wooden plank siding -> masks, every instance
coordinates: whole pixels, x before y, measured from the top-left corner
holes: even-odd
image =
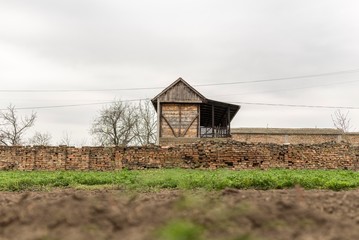
[[[180,104],[168,103],[166,104],[161,104],[161,111],[162,115],[161,126],[161,137],[187,137],[194,138],[198,136],[198,132],[199,116],[198,112],[199,110],[199,104]]]
[[[202,103],[203,100],[201,98],[197,93],[192,90],[182,82],[179,82],[171,88],[169,89],[161,95],[158,99],[161,103],[166,102],[181,102]]]

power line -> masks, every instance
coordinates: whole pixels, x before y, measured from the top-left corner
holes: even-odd
[[[357,69],[345,70],[341,71],[322,73],[319,74],[303,75],[289,77],[275,78],[267,79],[263,79],[248,81],[241,81],[221,83],[201,84],[196,84],[191,86],[198,87],[216,86],[227,85],[247,84],[256,83],[271,82],[278,81],[291,80],[295,79],[312,78],[326,76],[338,75],[345,74],[355,73],[359,72],[359,68]],[[4,89],[0,89],[0,92],[11,92],[9,93],[18,92],[28,93],[45,92],[91,92],[126,91],[149,90],[164,89],[166,87],[140,87],[138,88],[128,88],[106,89],[67,89],[53,90],[49,89],[41,90],[37,89],[29,90],[20,90],[10,89],[6,90]]]
[[[359,82],[359,80],[354,80],[352,81],[346,81],[331,83],[318,85],[314,85],[302,87],[292,88],[286,88],[273,90],[263,91],[256,91],[240,93],[235,94],[217,95],[212,95],[211,98],[215,97],[230,96],[238,96],[251,94],[266,93],[277,92],[288,91],[292,91],[304,89],[308,89],[326,86],[330,86],[340,84],[345,84],[350,83]],[[91,103],[88,105],[96,105],[97,103]],[[138,99],[141,100],[147,100],[148,98],[144,99]],[[113,103],[111,102],[104,102],[107,103]],[[98,103],[100,104],[102,104],[102,102]],[[77,106],[77,104],[74,105]],[[61,107],[61,106],[62,105],[58,106]],[[86,105],[88,104],[83,104]],[[42,107],[37,107],[40,108]]]
[[[359,108],[359,107],[347,106],[333,106],[315,105],[311,105],[293,104],[287,104],[269,103],[262,103],[244,102],[230,102],[235,104],[252,105],[270,106],[279,107],[291,107],[310,108],[315,108],[334,109],[349,109],[358,110]]]
[[[220,83],[206,84],[192,85],[195,86],[208,86],[227,85],[243,84],[248,83],[254,83],[269,82],[276,81],[289,80],[305,78],[312,78],[324,76],[329,76],[333,75],[346,74],[359,72],[359,69],[353,69],[351,70],[339,71],[335,72],[321,73],[320,74],[304,75],[299,76],[287,77],[280,78],[264,79],[259,80],[247,81],[236,82]]]
[[[297,90],[314,88],[326,86],[331,86],[333,85],[351,83],[358,82],[359,80],[355,80],[353,81],[347,81],[332,83],[317,85],[308,86],[304,87],[292,88],[288,88],[272,90],[264,91],[256,91],[241,93],[234,94],[218,95],[212,95],[211,98],[215,97],[230,96],[236,96],[252,94],[265,93],[277,92],[288,91],[293,91]],[[114,103],[112,102],[99,102],[100,103],[79,104],[81,105],[77,104],[64,105],[65,107],[68,106],[80,106],[93,105],[97,105],[109,103]],[[138,99],[134,101],[146,100],[149,100],[149,98],[144,98],[142,99]],[[60,108],[64,106],[62,105],[57,105],[53,107],[58,107]],[[46,106],[44,107],[34,107],[37,108],[49,108]],[[30,109],[34,109],[32,108],[27,108]],[[0,110],[4,110],[2,109],[0,109]],[[48,106],[51,107],[53,106]]]
[[[231,101],[230,103],[236,104],[249,105],[271,106],[276,107],[293,107],[308,108],[329,109],[349,109],[358,110],[359,108],[359,107],[347,106],[334,106],[314,105],[292,104],[269,103],[247,102],[235,102]],[[17,110],[24,110],[45,109],[50,109],[59,108],[72,107],[89,106],[96,105],[111,104],[119,101],[108,101],[106,102],[100,102],[92,103],[78,104],[60,105],[44,106],[26,107],[22,107],[14,108]],[[118,100],[121,102],[131,102],[148,100],[150,99],[146,98],[144,99],[140,99],[122,100]],[[1,111],[8,110],[6,109],[0,109]]]
[[[28,107],[17,107],[14,109],[19,110],[27,110],[44,109],[50,109],[59,108],[74,107],[87,106],[98,105],[111,104],[117,102],[132,102],[137,101],[150,100],[148,99],[133,99],[131,100],[125,100],[113,101],[101,102],[91,103],[77,104],[59,105],[42,106]],[[0,111],[5,111],[8,109],[0,109]]]
[[[217,95],[212,96],[212,97],[231,96],[235,96],[252,94],[265,93],[279,92],[288,91],[292,91],[304,89],[308,89],[320,87],[337,85],[351,83],[358,82],[359,80],[354,80],[352,81],[345,81],[333,83],[324,84],[307,86],[294,88],[286,88],[273,90],[261,91],[256,91],[240,93],[235,94]]]
[[[49,89],[41,90],[37,89],[29,90],[16,90],[12,89],[8,90],[0,90],[0,92],[7,92],[11,93],[16,92],[29,93],[48,92],[109,92],[114,91],[112,92],[119,91],[126,91],[145,90],[149,90],[162,89],[165,87],[145,87],[141,88],[132,88],[112,89],[67,89],[53,90]]]

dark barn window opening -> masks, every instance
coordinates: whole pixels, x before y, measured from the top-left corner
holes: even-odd
[[[215,138],[230,137],[230,125],[231,121],[238,111],[239,110],[239,106],[231,104],[225,103],[220,102],[207,99],[207,103],[200,104],[200,114],[201,118],[200,125],[200,138]]]

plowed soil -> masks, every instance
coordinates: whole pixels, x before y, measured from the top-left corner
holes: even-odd
[[[89,190],[57,189],[46,192],[0,192],[0,239],[151,239],[165,239],[161,233],[171,221],[178,220],[189,222],[201,229],[200,233],[195,237],[199,239],[359,239],[359,190],[335,192],[331,191],[305,190],[299,188],[288,190],[270,190],[266,191],[227,189],[217,192],[164,190],[157,192],[130,192],[122,190]]]

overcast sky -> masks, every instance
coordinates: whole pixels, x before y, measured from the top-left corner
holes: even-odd
[[[359,107],[358,95],[359,83],[359,0],[169,0],[133,1],[109,0],[30,0],[0,0],[0,90],[96,90],[147,87],[166,87],[180,76],[191,85],[251,81],[328,73],[332,74],[308,78],[298,78],[265,82],[199,87],[195,88],[208,98],[220,101],[235,102],[305,105],[344,106]],[[331,116],[336,109],[283,107],[241,104],[241,108],[234,120],[231,127],[313,127],[324,128],[333,127]],[[151,98],[159,93],[161,89],[130,91],[26,92],[0,92],[0,109],[6,108],[10,103],[20,108],[109,102],[115,99],[127,100]],[[38,118],[28,137],[35,131],[48,132],[53,135],[53,144],[57,144],[66,132],[71,135],[73,144],[92,144],[89,127],[103,105],[37,109]],[[349,113],[353,124],[359,130],[359,110],[353,109]],[[29,114],[32,110],[18,110],[19,115]],[[334,73],[348,70],[358,70],[348,73]]]

